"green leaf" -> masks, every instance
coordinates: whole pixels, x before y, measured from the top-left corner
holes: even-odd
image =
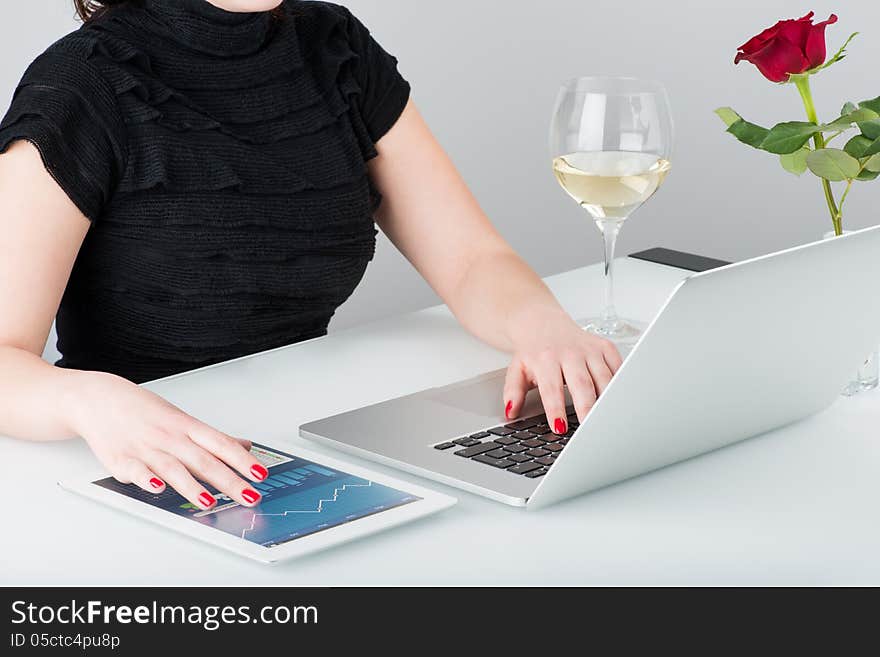
[[[858,135],[850,139],[844,147],[844,151],[856,158],[860,159],[864,157],[867,150],[871,145],[872,141],[862,135]]]
[[[855,180],[862,181],[871,181],[875,180],[879,175],[880,177],[880,172],[874,172],[866,170],[863,170]]]
[[[874,119],[876,120],[867,121],[859,123],[858,126],[864,136],[872,140],[880,138],[880,119]]]
[[[838,149],[827,148],[810,152],[807,157],[807,165],[813,173],[821,178],[834,182],[855,179],[861,171],[861,164],[859,160],[842,150]]]
[[[880,173],[880,153],[878,153],[869,158],[867,162],[863,165],[864,170],[874,173]]]
[[[872,141],[871,145],[864,151],[863,155],[864,157],[871,156],[875,154],[880,153],[880,138],[879,138]]]
[[[858,106],[851,102],[846,102],[841,110],[840,115],[844,116],[851,113],[856,110]]]
[[[728,132],[735,136],[738,140],[750,146],[760,149],[762,143],[770,131],[765,128],[748,122],[743,120],[739,120],[728,128]]]
[[[724,123],[729,128],[735,123],[743,119],[742,117],[730,107],[722,107],[715,110],[715,112]]]
[[[871,109],[863,107],[854,110],[844,115],[832,122],[822,126],[822,131],[839,131],[848,129],[853,124],[857,124],[873,120],[880,118],[880,114]]]
[[[807,156],[812,151],[808,148],[804,147],[793,153],[780,155],[780,162],[785,170],[797,176],[802,175],[807,169]]]
[[[799,150],[817,133],[821,130],[819,126],[809,122],[792,121],[777,124],[769,131],[759,147],[763,150],[777,154],[790,154]]]
[[[859,103],[859,107],[866,108],[870,109],[880,114],[880,95],[876,98],[864,101]]]

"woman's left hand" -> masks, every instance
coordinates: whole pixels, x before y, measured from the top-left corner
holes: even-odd
[[[528,391],[537,386],[550,428],[557,434],[564,434],[568,429],[564,385],[567,385],[578,418],[581,422],[622,364],[622,359],[614,343],[581,329],[568,315],[561,311],[548,318],[532,317],[527,329],[515,338],[516,350],[507,372],[504,393],[505,417],[512,420],[518,417]]]

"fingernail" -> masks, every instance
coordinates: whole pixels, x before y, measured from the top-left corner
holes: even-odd
[[[265,480],[268,476],[268,471],[265,467],[260,464],[254,464],[250,470],[254,477],[260,481]]]
[[[164,487],[164,482],[163,482],[159,479],[155,477],[154,477],[149,480],[150,485],[155,489],[160,489]]]
[[[554,432],[558,434],[562,434],[566,432],[566,422],[561,418],[557,418],[554,422]]]
[[[505,417],[506,419],[510,419],[510,415],[512,408],[513,404],[512,401],[508,401],[505,408]]]
[[[242,491],[242,497],[250,504],[254,504],[260,500],[261,496],[258,492],[251,489],[246,489]]]
[[[199,495],[199,499],[203,506],[207,508],[211,507],[216,503],[216,499],[213,496],[206,492],[204,492]]]

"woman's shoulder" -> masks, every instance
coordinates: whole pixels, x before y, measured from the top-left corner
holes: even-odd
[[[324,38],[337,32],[350,34],[354,31],[365,29],[356,16],[346,7],[340,4],[318,0],[284,0],[282,7],[285,13],[289,15],[298,26],[298,31],[306,36]]]
[[[317,0],[284,0],[282,7],[285,12],[301,18],[304,17],[316,20],[336,21],[343,20],[347,20],[352,14],[347,8],[339,4]]]
[[[96,56],[101,50],[102,34],[87,24],[62,37],[50,45],[32,61],[24,73],[20,85],[31,84],[49,84],[88,94],[104,92],[108,90],[109,84],[95,61]]]

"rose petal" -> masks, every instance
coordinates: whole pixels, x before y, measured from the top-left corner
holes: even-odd
[[[764,30],[759,34],[754,37],[738,48],[744,54],[749,55],[761,49],[766,43],[768,41],[775,37],[780,26],[783,21],[779,21],[777,24]]]
[[[777,38],[783,38],[799,48],[806,57],[806,46],[808,37],[812,28],[812,21],[807,17],[796,20],[784,21],[780,26]]]
[[[803,72],[809,67],[809,63],[800,48],[783,39],[775,39],[766,44],[760,51],[751,55],[745,55],[741,58],[756,65],[760,72],[768,79],[774,82],[786,82],[790,74]]]
[[[825,34],[825,30],[828,25],[836,23],[838,18],[835,14],[831,14],[828,20],[818,23],[812,27],[808,35],[804,51],[810,68],[818,67],[824,63],[827,55]]]

